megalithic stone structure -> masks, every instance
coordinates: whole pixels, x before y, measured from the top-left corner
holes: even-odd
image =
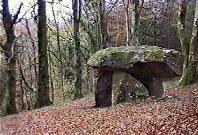
[[[109,106],[114,105],[120,102],[127,101],[128,99],[132,99],[144,96],[150,96],[161,97],[164,93],[162,82],[165,80],[175,77],[179,77],[181,75],[182,67],[182,61],[183,63],[181,52],[171,49],[170,50],[163,48],[155,46],[132,46],[128,47],[124,46],[122,47],[113,47],[98,51],[89,59],[88,64],[95,69],[96,76],[97,80],[96,83],[95,94],[96,106],[101,107]],[[119,100],[120,96],[124,100]],[[143,90],[144,92],[140,91]]]

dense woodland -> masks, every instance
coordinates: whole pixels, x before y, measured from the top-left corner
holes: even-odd
[[[96,52],[103,49],[111,47],[128,46],[139,46],[143,45],[154,46],[158,46],[169,49],[174,49],[181,52],[183,56],[183,68],[181,77],[173,80],[175,87],[185,87],[198,81],[198,0],[72,0],[72,5],[68,5],[67,0],[57,0],[47,1],[43,0],[31,1],[28,5],[23,3],[16,3],[15,9],[11,10],[9,0],[1,0],[0,41],[0,116],[3,116],[36,109],[52,105],[58,105],[69,101],[92,96],[95,88],[95,78],[94,71],[87,63],[88,59]]]

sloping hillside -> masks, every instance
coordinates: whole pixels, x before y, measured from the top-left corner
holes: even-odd
[[[16,115],[0,118],[0,135],[15,134],[33,134],[31,135],[48,133],[55,134],[67,134],[104,135],[111,135],[120,134],[124,135],[141,134],[147,134],[154,135],[158,134],[163,135],[179,134],[190,135],[198,135],[198,85],[194,85],[187,88],[180,88],[170,89],[166,91],[166,94],[174,98],[164,99],[160,101],[147,100],[144,102],[137,102],[132,104],[128,103],[120,104],[115,107],[103,108],[93,108],[94,102],[94,98],[88,99],[83,99],[73,102],[71,102],[63,106],[56,106],[48,107],[34,111],[30,112],[24,112]]]

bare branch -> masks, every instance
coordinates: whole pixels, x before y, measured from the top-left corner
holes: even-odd
[[[60,60],[56,54],[52,51],[50,50],[46,50],[53,55],[59,62],[62,62],[62,60]]]
[[[109,11],[105,14],[108,14],[114,9],[116,5],[119,1],[120,0],[116,0],[110,8]]]
[[[24,3],[21,3],[15,15],[13,16],[12,25],[16,24],[18,18],[22,8],[23,4]]]
[[[143,8],[144,2],[144,0],[142,0],[141,4],[139,8],[139,14],[138,12],[139,16]]]
[[[30,5],[32,6],[28,8],[30,9],[27,9],[20,19],[15,23],[17,23],[21,22],[22,18],[23,20],[26,15],[30,10],[31,9],[33,9],[34,10],[36,5],[38,4],[36,3],[32,4],[34,5]]]

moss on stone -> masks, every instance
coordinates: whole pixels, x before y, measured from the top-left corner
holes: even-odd
[[[164,56],[163,50],[159,48],[150,48],[152,49],[148,50],[148,53],[145,53],[145,60],[150,61],[163,61],[164,59],[163,55]]]
[[[165,61],[165,58],[171,56],[171,57],[176,56],[177,58],[181,58],[181,53],[172,49],[170,50],[165,49],[160,47],[154,46],[133,46],[127,47],[124,46],[120,47],[111,47],[97,52],[89,59],[88,64],[89,65],[96,68],[99,67],[104,67],[106,66],[114,68],[122,68],[126,69],[130,68],[137,62],[149,62],[153,61],[157,62],[161,62]]]

